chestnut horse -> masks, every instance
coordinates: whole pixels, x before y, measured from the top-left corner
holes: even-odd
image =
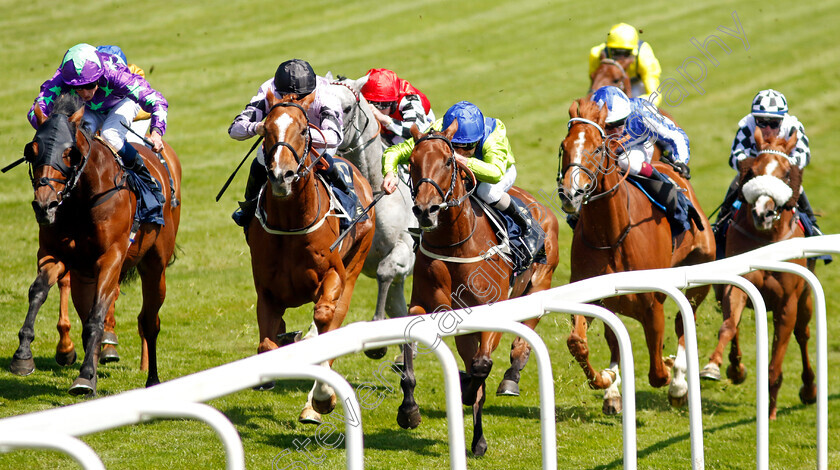
[[[96,393],[96,367],[107,317],[113,315],[114,304],[119,294],[119,283],[130,269],[137,267],[142,281],[143,303],[138,319],[139,332],[142,338],[141,369],[148,370],[146,387],[159,383],[156,356],[156,341],[159,330],[158,312],[165,298],[165,269],[174,256],[175,242],[180,216],[180,206],[171,208],[171,193],[180,198],[180,164],[172,148],[165,144],[163,154],[176,187],[170,192],[168,170],[151,151],[142,145],[137,148],[152,175],[160,182],[167,199],[163,212],[165,225],[140,224],[132,242],[130,238],[137,200],[126,184],[126,173],[107,144],[91,135],[79,125],[85,110],[77,96],[65,95],[58,99],[51,115],[47,118],[35,107],[39,128],[32,143],[26,145],[25,156],[31,165],[34,191],[33,209],[41,227],[38,265],[39,273],[29,290],[30,308],[19,334],[20,344],[12,359],[10,370],[22,375],[35,369],[30,347],[34,335],[34,321],[50,287],[66,273],[70,275],[69,283],[73,303],[83,322],[83,345],[86,353],[78,376],[68,392],[75,395],[91,395]],[[69,354],[73,350],[72,341],[68,347],[60,342],[58,352]]]
[[[558,181],[564,211],[579,214],[571,249],[571,282],[615,272],[674,267],[712,261],[715,257],[715,243],[707,218],[702,212],[691,186],[669,166],[659,163],[653,165],[683,188],[702,219],[702,231],[695,226],[674,239],[664,213],[653,206],[644,194],[626,181],[605,138],[604,125],[608,109],[583,98],[573,102],[569,110],[568,134],[561,145],[561,171]],[[666,295],[659,293],[641,293],[605,299],[601,303],[611,310],[634,318],[642,323],[650,359],[649,382],[654,388],[670,384],[669,397],[675,406],[683,405],[687,399],[686,363],[682,321],[678,314],[675,327],[679,342],[673,379],[669,370],[672,361],[663,361],[664,312],[663,305]],[[615,414],[621,411],[618,343],[611,329],[604,330],[611,354],[611,368],[598,373],[589,362],[586,333],[589,321],[581,316],[575,316],[573,330],[567,341],[568,348],[583,369],[591,387],[595,389],[606,389],[603,407],[604,414]],[[687,295],[695,310],[708,293],[708,286],[689,289]]]
[[[267,98],[270,108],[265,119],[265,162],[268,179],[260,194],[256,217],[252,219],[247,234],[257,300],[257,313],[260,339],[258,354],[278,348],[277,336],[286,333],[285,310],[314,302],[314,323],[308,335],[322,334],[340,327],[348,310],[355,283],[373,242],[375,210],[371,209],[369,218],[356,224],[334,252],[329,248],[339,235],[338,221],[333,214],[329,189],[312,170],[317,161],[312,158],[313,151],[307,109],[312,105],[314,94],[294,102],[292,94],[278,99],[270,92]],[[306,423],[320,423],[320,413],[329,413],[335,408],[336,394],[328,385],[316,382],[299,420]],[[355,167],[350,165],[353,170],[356,191],[363,205],[367,206],[373,198],[370,186]],[[332,360],[323,364],[329,366]]]
[[[626,68],[635,58],[631,57],[620,61],[607,58],[602,58],[599,66],[592,75],[587,97],[603,86],[613,86],[618,88],[629,97],[632,97],[631,80],[626,72]]]
[[[412,210],[423,232],[413,274],[414,278],[409,313],[413,315],[491,303],[548,289],[559,259],[557,242],[558,224],[555,215],[524,191],[515,187],[509,192],[524,201],[546,234],[545,245],[547,264],[534,264],[513,280],[512,290],[509,294],[512,266],[493,247],[502,242],[496,234],[495,227],[472,198],[459,174],[459,170],[471,175],[474,188],[475,178],[471,171],[456,164],[451,139],[457,129],[457,120],[442,133],[423,134],[413,125],[412,135],[416,142],[410,161],[410,173],[413,189],[414,206]],[[466,368],[461,384],[463,404],[473,408],[474,431],[471,449],[475,456],[483,455],[487,448],[481,421],[482,408],[485,400],[485,382],[492,368],[491,354],[499,344],[502,334],[497,332],[480,332],[455,337],[457,348]],[[415,378],[411,345],[404,345],[405,373],[400,383],[405,397],[399,408],[397,422],[404,428],[416,428],[422,420],[414,396]],[[524,367],[530,352],[527,344],[518,337],[511,352],[511,367],[505,374],[505,379],[519,379],[519,371]],[[523,323],[534,329],[539,319],[535,318]]]
[[[791,164],[788,156],[797,143],[796,132],[787,140],[777,137],[765,142],[760,129],[756,128],[755,136],[757,157],[745,159],[739,163],[740,198],[745,202],[735,215],[726,235],[726,256],[732,256],[783,240],[805,236],[795,211],[801,188],[802,173],[798,166]],[[803,384],[799,394],[801,401],[807,405],[816,402],[815,375],[809,360],[807,344],[810,335],[809,322],[812,316],[812,300],[809,287],[802,277],[795,274],[766,271],[755,271],[743,276],[759,289],[773,316],[774,331],[769,372],[770,399],[769,410],[770,419],[776,419],[778,392],[782,383],[782,363],[792,332],[799,344],[803,367],[802,378]],[[728,285],[722,289],[721,306],[724,321],[719,331],[719,342],[701,374],[701,378],[719,380],[723,351],[727,344],[732,341],[729,357],[730,365],[727,369],[727,375],[733,383],[740,384],[746,379],[746,368],[741,362],[741,353],[738,338],[738,326],[742,312],[748,302],[747,296],[741,289]],[[805,258],[791,261],[806,267]],[[807,260],[807,268],[814,270],[814,260]]]

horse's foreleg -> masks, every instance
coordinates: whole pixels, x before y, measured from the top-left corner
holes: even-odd
[[[403,392],[404,397],[402,402],[398,409],[397,420],[398,425],[404,429],[415,429],[421,422],[421,417],[418,405],[415,400],[414,393],[416,386],[416,379],[414,371],[414,346],[410,343],[402,345],[404,364],[404,369],[400,381],[400,386]],[[422,315],[427,312],[421,307],[415,306],[408,312],[412,315]]]
[[[485,387],[483,380],[476,394],[476,400],[472,406],[473,411],[474,427],[471,449],[475,457],[479,457],[485,455],[487,448],[487,444],[483,430],[482,416],[483,406],[486,398]]]
[[[118,344],[117,336],[115,332],[115,327],[116,323],[115,316],[115,306],[116,302],[119,297],[119,288],[117,290],[114,302],[106,315],[104,323],[104,329],[102,341],[102,350],[100,354],[100,363],[103,364],[110,362],[118,362],[120,358],[116,348]],[[148,362],[147,354],[141,352],[141,366],[141,370],[147,370],[142,364]],[[142,341],[142,348],[146,347],[145,341]],[[142,333],[139,335],[142,337]]]
[[[349,295],[345,297],[344,293],[352,293],[353,284],[350,280],[344,281],[334,269],[330,269],[325,275],[317,295],[313,319],[318,335],[338,328],[341,324],[349,306]],[[311,407],[316,413],[325,414],[332,412],[336,405],[337,399],[335,392],[328,384],[316,380],[309,395],[304,411]],[[324,361],[321,366],[330,367],[332,361]]]
[[[734,384],[741,384],[746,378],[746,368],[741,362],[741,354],[739,340],[739,326],[743,310],[746,306],[748,296],[741,289],[731,285],[723,286],[723,296],[721,300],[721,306],[723,317],[723,322],[719,330],[719,342],[711,356],[709,362],[700,373],[701,378],[715,380],[720,380],[720,368],[723,352],[727,344],[731,341],[729,357],[730,365],[727,369],[727,375]]]
[[[611,373],[604,371],[600,374],[594,369],[589,360],[589,349],[586,334],[589,322],[586,317],[578,315],[573,315],[573,329],[567,340],[567,346],[570,352],[583,370],[591,389],[605,389],[611,385],[614,379]]]
[[[519,396],[519,383],[521,376],[520,372],[525,366],[530,356],[530,345],[520,337],[516,337],[512,344],[510,356],[511,366],[505,371],[503,379],[500,383],[496,392],[497,396]],[[539,318],[533,318],[522,323],[532,329],[536,328]]]
[[[803,386],[801,388],[799,393],[800,399],[804,404],[812,404],[816,402],[815,374],[810,362],[807,348],[807,344],[810,336],[809,323],[813,313],[812,298],[807,288],[800,298],[798,312],[794,334],[800,349],[803,370],[802,375]]]
[[[769,382],[769,416],[771,420],[776,419],[777,405],[777,396],[783,380],[782,366],[784,357],[789,343],[790,337],[796,324],[798,298],[794,296],[789,296],[780,301],[773,312],[774,330],[768,376]]]
[[[49,290],[64,271],[64,265],[51,257],[42,257],[39,261],[39,272],[29,289],[29,307],[23,324],[19,332],[19,346],[13,356],[10,366],[10,371],[15,374],[25,376],[35,371],[35,365],[31,350],[31,344],[34,339],[34,329],[37,313],[47,298]]]
[[[69,391],[73,395],[94,395],[96,391],[96,374],[101,342],[104,329],[104,320],[108,310],[113,304],[118,286],[118,276],[125,255],[117,250],[110,250],[97,260],[96,267],[98,271],[92,306],[90,312],[83,325],[82,337],[85,353],[85,357],[79,372],[79,376],[74,382]]]
[[[662,353],[664,338],[664,310],[662,302],[652,294],[649,296],[641,295],[643,303],[650,305],[650,309],[647,314],[643,317],[642,323],[643,327],[650,360],[649,373],[649,381],[650,385],[657,388],[669,384],[671,380],[670,364],[663,361]]]
[[[58,280],[59,292],[60,299],[59,304],[59,317],[57,325],[57,329],[59,333],[59,340],[56,347],[56,352],[55,359],[58,364],[64,366],[68,366],[74,364],[77,357],[73,341],[70,336],[71,323],[69,317],[70,285],[69,275],[66,275]]]
[[[623,406],[621,394],[621,380],[619,364],[620,364],[620,349],[617,337],[611,328],[605,326],[604,336],[610,350],[610,367],[601,374],[611,375],[614,377],[611,383],[605,390],[602,408],[602,412],[606,415],[616,415],[622,412]]]

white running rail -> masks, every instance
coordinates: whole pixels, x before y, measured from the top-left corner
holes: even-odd
[[[363,442],[361,410],[351,387],[340,375],[319,365],[322,361],[372,348],[416,341],[433,350],[444,370],[451,469],[466,469],[464,423],[457,363],[450,349],[438,338],[483,330],[514,332],[529,342],[536,357],[540,383],[543,469],[557,469],[553,382],[548,352],[540,339],[517,322],[551,313],[577,314],[602,318],[620,340],[622,369],[625,373],[622,394],[623,406],[624,468],[637,468],[635,420],[635,387],[632,354],[626,329],[613,313],[587,303],[631,292],[663,292],[679,305],[685,325],[692,468],[704,468],[702,421],[700,410],[699,363],[692,310],[681,290],[705,284],[732,284],[746,291],[756,311],[757,447],[756,468],[768,469],[767,329],[765,307],[756,288],[739,276],[758,269],[795,273],[803,277],[812,289],[815,316],[817,396],[817,468],[828,469],[827,358],[827,332],[824,291],[813,273],[785,260],[840,253],[840,235],[792,239],[723,260],[690,267],[616,273],[565,285],[525,297],[455,312],[464,320],[445,334],[434,321],[417,321],[418,317],[354,323],[309,340],[142,389],[64,407],[0,419],[0,453],[22,448],[50,449],[65,452],[87,469],[105,468],[96,454],[76,437],[158,418],[186,417],[200,420],[211,426],[225,445],[227,469],[244,469],[244,455],[240,437],[226,416],[201,403],[259,385],[267,380],[304,377],[322,380],[334,388],[345,408],[347,469],[363,469]]]

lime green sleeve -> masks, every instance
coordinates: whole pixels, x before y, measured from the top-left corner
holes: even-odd
[[[478,181],[492,183],[496,183],[501,180],[508,168],[515,163],[510,144],[506,136],[506,129],[502,121],[496,119],[496,127],[492,133],[488,136],[483,145],[482,150],[482,158],[473,157],[468,159],[468,167],[475,175]]]
[[[406,164],[410,161],[410,157],[416,143],[412,137],[400,143],[387,148],[384,152],[382,158],[382,171],[383,177],[389,173],[397,173],[399,164]],[[439,131],[442,125],[442,119],[438,119],[434,124],[422,132],[427,132],[431,129]]]

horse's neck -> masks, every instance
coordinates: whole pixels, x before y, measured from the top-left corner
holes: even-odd
[[[122,170],[117,163],[116,158],[111,151],[102,144],[93,140],[91,145],[90,154],[79,179],[78,185],[74,192],[78,191],[83,194],[88,200],[114,188],[119,182],[119,174]],[[142,158],[138,153],[137,158]]]
[[[263,192],[263,197],[265,204],[266,221],[268,225],[283,230],[294,230],[305,227],[318,219],[329,210],[329,198],[325,195],[320,195],[323,184],[317,181],[315,173],[311,172],[293,187],[293,193],[290,197],[284,198],[275,197],[272,193],[270,183],[266,183]]]
[[[630,223],[629,204],[629,187],[625,181],[621,181],[621,177],[618,171],[614,171],[599,178],[598,187],[603,189],[599,194],[603,194],[610,191],[617,186],[610,194],[589,202],[581,209],[580,222],[588,241],[605,245],[612,245],[624,232]]]

